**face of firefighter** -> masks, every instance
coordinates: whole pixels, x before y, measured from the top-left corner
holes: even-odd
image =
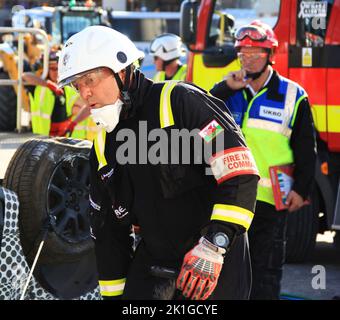
[[[81,97],[87,102],[91,109],[97,109],[107,105],[111,105],[115,103],[118,99],[120,95],[120,91],[118,87],[117,83],[111,70],[107,68],[98,68],[86,74],[72,82],[72,86],[79,92]],[[124,83],[124,79],[125,73],[119,71],[119,75]]]
[[[264,67],[267,61],[268,55],[268,54],[265,50],[265,49],[257,47],[241,47],[240,51],[238,54],[238,56],[241,62],[243,68],[246,72],[251,73],[256,73],[261,71]]]
[[[56,61],[52,61],[50,62],[49,63],[48,78],[52,81],[56,83],[57,83],[58,69],[58,62]]]
[[[154,63],[157,71],[163,71],[163,60],[160,58],[156,56],[154,56]]]

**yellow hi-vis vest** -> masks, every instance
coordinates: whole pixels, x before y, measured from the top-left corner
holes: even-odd
[[[213,211],[211,216],[211,220],[223,221],[237,224],[243,226],[247,230],[249,229],[253,216],[252,212],[244,208],[235,205],[223,204],[217,204],[214,205]],[[163,129],[175,125],[171,103],[171,92],[179,81],[166,81],[161,92],[159,106],[159,110],[160,128]],[[94,140],[94,148],[98,163],[98,171],[100,170],[108,164],[105,154],[105,147],[107,135],[106,130],[100,130]]]
[[[32,128],[33,133],[44,135],[49,135],[51,124],[51,118],[53,110],[55,103],[55,97],[53,93],[49,88],[42,86],[36,86],[34,92],[34,96],[30,95],[31,116]],[[68,86],[65,86],[66,111],[67,117],[72,116],[72,108],[74,104],[78,97],[78,94],[75,90]],[[86,139],[87,118],[85,120],[77,124],[72,134],[73,138]]]
[[[290,146],[290,139],[298,108],[300,103],[307,95],[302,88],[295,83],[284,78],[280,77],[279,92],[285,95],[285,100],[282,102],[274,102],[267,99],[267,88],[262,90],[250,101],[242,123],[242,129],[248,146],[251,150],[256,162],[261,178],[258,185],[257,200],[263,201],[275,205],[269,170],[270,166],[274,166],[294,163],[294,159],[292,150]]]
[[[185,64],[180,67],[172,78],[171,80],[175,80],[184,81],[186,78],[187,69],[187,65]],[[165,73],[164,71],[161,71],[157,72],[153,79],[156,83],[157,82],[165,81]]]

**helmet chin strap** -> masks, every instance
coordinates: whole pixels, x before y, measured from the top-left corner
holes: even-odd
[[[126,67],[126,73],[124,83],[124,85],[120,78],[118,73],[114,73],[114,76],[116,80],[117,84],[122,96],[122,102],[124,103],[124,107],[127,112],[130,110],[131,106],[131,100],[130,96],[128,92],[130,81],[131,69],[131,65],[130,65]]]

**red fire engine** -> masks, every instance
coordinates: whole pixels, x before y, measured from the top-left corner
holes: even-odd
[[[276,63],[275,68],[280,74],[297,82],[307,91],[312,108],[313,117],[320,139],[329,160],[329,172],[321,171],[321,162],[319,162],[316,171],[316,186],[312,199],[312,204],[303,208],[299,213],[290,216],[288,235],[288,261],[302,261],[308,258],[313,251],[317,232],[323,232],[327,230],[338,230],[334,238],[336,247],[340,249],[340,190],[339,186],[340,158],[340,96],[337,91],[340,87],[340,0],[323,1],[284,0],[271,2],[265,1],[226,1],[205,0],[197,1],[187,0],[182,3],[181,12],[181,37],[188,47],[188,80],[208,90],[231,71],[240,68],[233,45],[233,35],[234,23],[245,24],[257,18],[272,25],[279,40],[279,45],[275,58]],[[260,10],[268,6],[273,7],[273,3],[277,3],[277,8],[268,13]],[[247,22],[244,18],[246,13],[250,17]]]

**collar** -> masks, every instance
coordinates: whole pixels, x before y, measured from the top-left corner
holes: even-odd
[[[126,113],[122,115],[121,114],[121,119],[127,119],[133,117],[136,113],[138,109],[143,103],[145,98],[148,94],[152,86],[153,82],[149,79],[144,76],[144,74],[138,70],[138,69],[134,71],[133,76],[132,82],[128,91],[131,99],[131,109]]]
[[[267,95],[267,99],[279,102],[283,102],[285,97],[283,93],[282,95],[279,91],[280,80],[280,76],[277,71],[272,69],[266,81],[263,86],[259,91],[260,91],[265,88],[268,88]],[[255,96],[257,94],[249,84],[247,87],[247,93],[249,97],[249,94],[251,98]]]
[[[247,87],[253,96],[254,96],[260,91],[267,86],[267,85],[271,79],[273,74],[273,70],[274,69],[270,68],[270,72],[265,82],[258,92],[255,92],[255,91],[249,83],[247,86]]]

